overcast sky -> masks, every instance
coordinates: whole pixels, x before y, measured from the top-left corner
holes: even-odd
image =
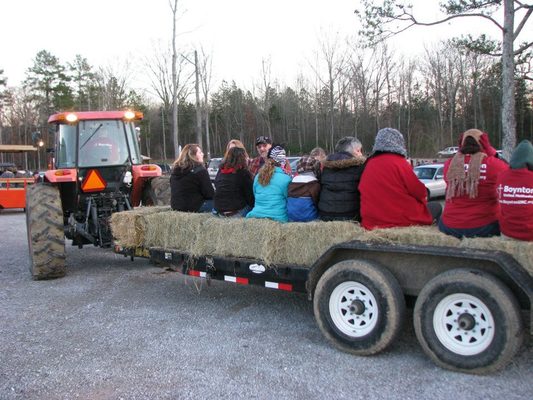
[[[292,84],[298,72],[305,70],[320,39],[326,33],[332,35],[337,31],[342,38],[357,33],[358,21],[353,12],[358,4],[356,0],[179,0],[179,6],[183,11],[179,23],[179,45],[189,49],[200,45],[212,55],[216,81],[223,79],[248,87],[259,79],[262,59],[271,58],[272,77],[278,77],[287,84]],[[171,37],[172,19],[168,0],[5,0],[0,3],[0,66],[10,86],[19,84],[37,52],[43,49],[60,58],[62,63],[72,60],[76,54],[82,55],[94,66],[111,65],[127,58],[133,59],[138,63],[151,54],[157,42],[169,42]],[[416,29],[399,37],[392,43],[397,53],[422,52],[423,46],[459,33],[457,26],[448,24],[436,28]],[[427,18],[436,18],[439,0],[414,0],[417,12]],[[489,23],[471,20],[461,30],[492,32],[497,36],[497,32]]]

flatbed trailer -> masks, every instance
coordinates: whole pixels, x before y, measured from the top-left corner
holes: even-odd
[[[482,250],[437,246],[388,244],[354,240],[332,246],[309,267],[294,265],[266,265],[258,260],[232,257],[194,256],[185,252],[157,247],[132,249],[116,246],[115,251],[131,257],[148,257],[152,262],[193,277],[225,281],[246,285],[258,285],[266,288],[304,293],[313,301],[314,314],[321,332],[337,348],[356,355],[374,355],[388,348],[401,333],[406,313],[406,302],[414,302],[413,319],[416,335],[425,353],[439,366],[456,371],[479,374],[490,373],[507,365],[519,350],[529,325],[529,333],[533,335],[533,278],[530,272],[508,253],[496,250]]]

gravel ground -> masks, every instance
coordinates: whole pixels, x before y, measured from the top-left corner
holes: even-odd
[[[533,399],[533,349],[530,339],[510,366],[499,373],[482,377],[450,372],[437,367],[421,352],[409,320],[401,338],[389,351],[374,357],[356,357],[336,350],[323,338],[313,318],[312,305],[304,296],[256,287],[245,287],[217,281],[208,286],[203,281],[156,268],[143,259],[130,260],[106,250],[89,247],[80,250],[67,246],[69,271],[65,278],[51,281],[31,281],[28,268],[24,213],[3,211],[0,215],[0,325],[0,399],[197,399],[201,398],[292,399],[499,399]]]

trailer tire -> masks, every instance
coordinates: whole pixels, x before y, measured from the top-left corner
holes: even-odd
[[[518,302],[508,287],[495,277],[490,274],[477,270],[456,269],[445,272],[430,280],[421,291],[415,305],[413,320],[416,335],[425,353],[439,366],[455,371],[477,374],[492,373],[508,364],[521,347],[524,329]]]
[[[63,219],[63,215],[59,190],[55,187],[50,185],[37,183],[39,184],[28,186],[26,197],[26,221],[30,263],[29,264],[31,276],[35,280],[52,279],[62,277],[66,274],[66,258]]]
[[[162,176],[151,179],[147,184],[143,191],[143,195],[142,199],[143,205],[148,206],[164,206],[170,204],[170,180],[168,176]]]
[[[376,264],[363,261],[345,260],[334,265],[323,274],[316,287],[314,298],[314,315],[320,329],[326,338],[341,350],[358,355],[372,355],[382,351],[392,344],[399,334],[405,318],[405,300],[401,289],[395,277],[386,269]]]

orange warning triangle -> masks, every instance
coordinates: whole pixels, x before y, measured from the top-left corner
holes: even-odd
[[[98,171],[93,169],[89,171],[88,175],[85,178],[82,184],[81,189],[85,192],[92,192],[104,190],[107,184]]]

